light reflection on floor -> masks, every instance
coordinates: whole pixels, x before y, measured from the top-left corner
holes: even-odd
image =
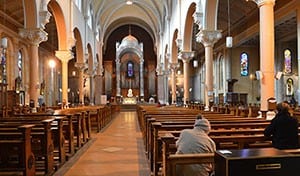
[[[93,144],[80,158],[69,170],[65,175],[68,176],[137,176],[146,176],[150,175],[148,164],[145,154],[145,150],[143,145],[141,132],[139,130],[137,120],[137,114],[134,110],[129,112],[121,112],[117,115],[109,126],[103,131],[97,134],[94,134],[97,139]]]

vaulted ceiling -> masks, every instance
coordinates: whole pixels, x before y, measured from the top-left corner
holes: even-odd
[[[152,39],[154,44],[155,35],[157,35],[164,26],[165,18],[171,13],[172,5],[178,1],[172,0],[133,0],[133,5],[127,5],[125,0],[90,0],[95,15],[96,25],[100,28],[101,32],[105,32],[105,36],[104,41],[106,41],[111,33],[112,33],[120,26],[128,24],[133,24],[145,30]],[[231,32],[232,34],[237,33],[253,24],[257,22],[259,18],[258,6],[253,2],[242,0],[219,0],[218,19],[217,28],[223,31],[223,36],[228,35],[228,26],[230,26]],[[16,30],[24,26],[24,12],[22,3],[18,0],[0,0],[0,23],[9,28]],[[282,40],[284,41],[295,40],[297,35],[296,14],[292,14],[283,20],[277,22],[275,28],[275,34],[276,40]],[[50,46],[52,42],[57,43],[56,30],[50,28],[56,28],[56,27],[52,18],[49,25],[48,23],[46,27],[46,31],[50,37]],[[256,45],[258,44],[258,35],[256,35],[243,42],[242,44],[249,45],[249,44]],[[275,11],[283,6],[288,1],[284,0],[276,0]],[[229,1],[230,10],[228,11],[228,3]],[[230,13],[230,18],[228,18],[228,12]],[[228,19],[230,19],[230,24],[228,20]]]

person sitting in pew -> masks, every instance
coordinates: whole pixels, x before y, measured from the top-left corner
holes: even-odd
[[[177,151],[176,153],[178,154],[197,153],[214,153],[216,150],[216,146],[214,142],[208,135],[211,128],[209,121],[201,116],[202,115],[198,115],[196,120],[195,121],[194,128],[192,129],[185,129],[181,131],[179,138],[176,142]],[[213,165],[211,164],[193,164],[189,165],[177,165],[176,170],[177,176],[209,176],[213,171]]]
[[[280,149],[292,149],[299,148],[298,133],[298,120],[290,115],[289,110],[289,104],[285,102],[283,102],[276,105],[277,114],[275,116],[271,121],[270,125],[266,127],[264,131],[264,135],[267,137],[271,137],[272,139],[272,143],[273,147]]]

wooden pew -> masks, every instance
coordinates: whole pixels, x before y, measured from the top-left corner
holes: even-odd
[[[11,125],[15,125],[34,124],[34,125],[31,130],[31,135],[32,137],[31,142],[32,150],[35,156],[36,166],[36,171],[46,172],[45,173],[45,174],[50,175],[54,173],[54,147],[51,128],[51,125],[54,120],[54,118],[52,117],[42,118],[35,117],[37,118],[30,118],[14,117],[11,117],[7,118],[2,118],[0,119],[0,123],[1,127],[3,127]]]
[[[161,158],[162,153],[161,152],[162,145],[161,138],[159,131],[161,131],[163,136],[163,132],[173,131],[177,130],[178,131],[189,128],[193,128],[193,124],[187,125],[163,125],[160,123],[153,123],[153,134],[150,140],[151,140],[149,149],[151,168],[156,175],[159,167],[159,163],[162,159]],[[241,135],[238,136],[237,134],[233,135],[233,134],[229,136],[227,136],[223,135],[215,136],[211,136],[216,143],[219,148],[224,145],[220,145],[218,144],[231,143],[237,143],[231,146],[233,147],[240,148],[248,147],[248,144],[256,142],[265,142],[267,141],[265,137],[261,134],[253,135],[248,134],[246,137],[245,134]],[[217,126],[215,129],[213,123],[212,125],[212,129],[218,130],[219,129],[241,129],[245,128],[249,129],[250,128],[254,129],[259,128],[264,128],[270,123],[266,122],[259,122],[261,123],[239,123],[214,124]],[[264,145],[266,146],[271,146],[271,142],[266,142],[268,143]],[[225,145],[226,148],[229,145]],[[245,125],[249,124],[249,126]],[[222,132],[218,133],[222,134]],[[249,131],[246,132],[249,133]],[[227,135],[229,134],[228,132]]]
[[[24,120],[25,117],[28,121],[32,120],[32,118],[54,118],[53,122],[51,124],[51,129],[54,146],[54,152],[56,156],[55,157],[55,166],[58,167],[59,167],[65,163],[66,159],[65,143],[64,128],[64,120],[68,119],[67,118],[67,116],[60,116],[62,115],[53,116],[53,114],[45,113],[35,113],[17,114],[15,112],[14,117],[8,118],[9,119],[18,121],[18,117]]]
[[[162,165],[162,175],[167,176],[172,176],[176,175],[176,165],[181,164],[199,164],[214,163],[214,153],[208,153],[188,154],[175,154],[175,150],[171,151],[170,152],[171,148],[170,146],[173,140],[173,136],[171,135],[167,135],[162,138],[163,144],[163,152],[162,156],[163,160]]]
[[[31,129],[34,125],[23,125],[21,126],[17,126],[13,127],[11,126],[6,128],[2,127],[0,129],[0,166],[0,173],[6,173],[11,172],[13,173],[18,172],[22,172],[24,176],[32,176],[36,174],[35,167],[35,158],[32,151],[31,144]]]

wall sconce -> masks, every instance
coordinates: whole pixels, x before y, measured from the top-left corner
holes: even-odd
[[[7,45],[8,41],[6,37],[5,37],[1,39],[1,48],[6,49],[7,47]]]
[[[55,61],[51,59],[50,61],[49,59],[48,65],[49,63],[49,67],[52,69],[55,68],[56,64],[56,62]]]
[[[72,76],[75,77],[76,75],[76,71],[72,71]]]
[[[198,67],[198,60],[193,60],[193,67],[196,68]]]
[[[232,46],[233,38],[231,36],[227,36],[229,37],[226,37],[226,47],[228,48],[232,48]]]
[[[256,76],[257,80],[259,80],[263,79],[263,75],[262,71],[256,71],[255,74],[256,72]]]
[[[283,74],[284,73],[280,71],[276,73],[275,78],[277,80],[281,79],[281,78]]]
[[[250,80],[256,80],[256,78],[255,74],[250,74],[249,76]]]

